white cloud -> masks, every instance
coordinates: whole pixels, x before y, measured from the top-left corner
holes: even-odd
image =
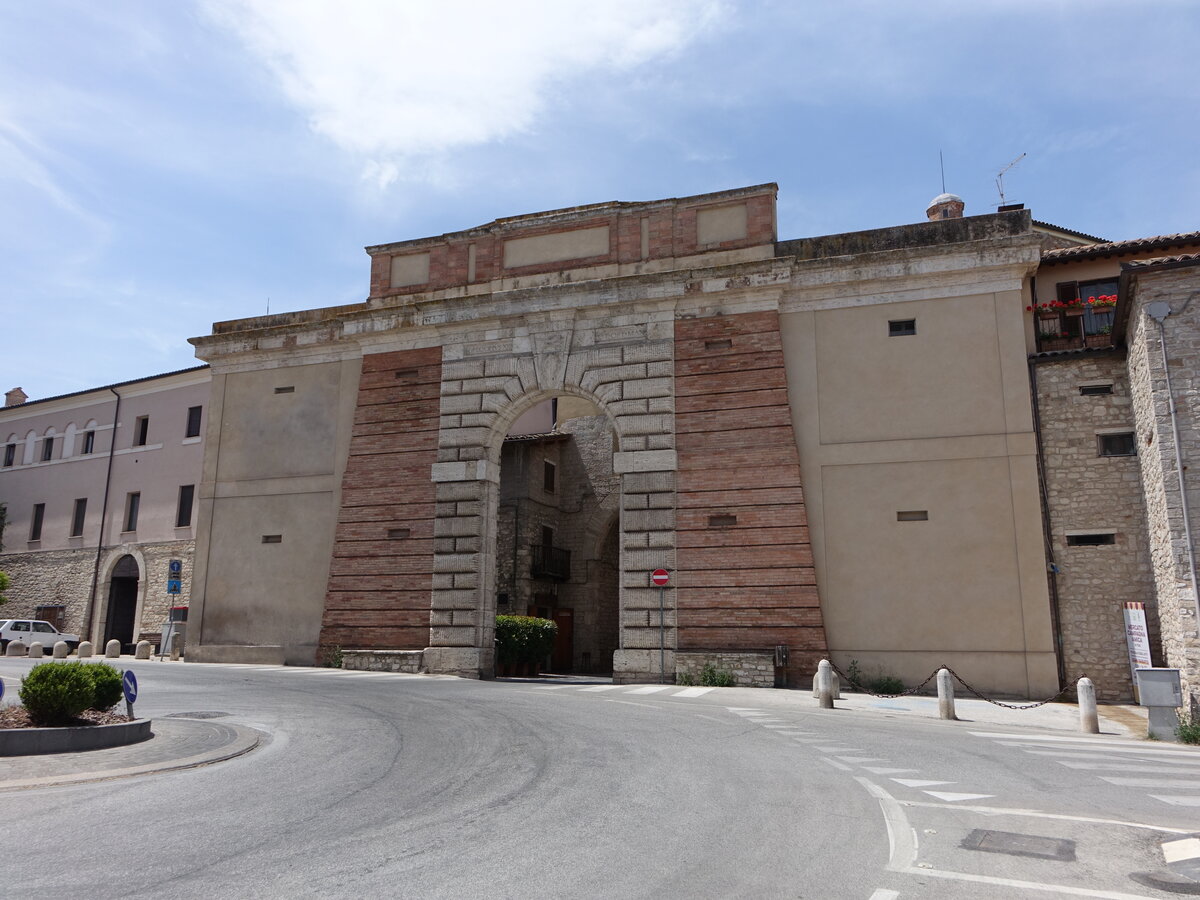
[[[722,18],[721,0],[552,0],[511,0],[503,4],[478,0],[446,0],[428,3],[364,0],[348,3],[325,0],[201,0],[212,18],[235,34],[272,72],[290,103],[306,114],[313,129],[362,159],[368,176],[384,184],[396,178],[413,159],[496,140],[531,128],[556,93],[581,78],[606,73],[621,76],[649,62],[677,53]]]

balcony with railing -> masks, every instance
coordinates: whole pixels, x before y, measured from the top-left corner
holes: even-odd
[[[530,574],[532,578],[559,581],[567,581],[570,576],[570,551],[565,549],[542,544],[534,544],[530,546],[531,554]]]
[[[1112,330],[1114,322],[1117,297],[1114,293],[1083,298],[1064,299],[1029,307],[1035,318],[1037,351],[1044,352],[1089,349],[1101,349],[1113,346]]]

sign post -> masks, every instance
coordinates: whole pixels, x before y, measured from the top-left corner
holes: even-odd
[[[122,675],[122,686],[126,704],[127,715],[131,720],[134,718],[133,705],[136,700],[138,693],[138,689],[136,676],[132,670],[125,670]]]
[[[651,582],[659,588],[660,612],[660,683],[665,683],[665,591],[670,579],[669,571],[660,568],[655,570],[651,574]]]

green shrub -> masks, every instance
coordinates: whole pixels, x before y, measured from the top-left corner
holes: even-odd
[[[700,682],[702,685],[715,687],[728,687],[734,685],[734,678],[731,672],[724,670],[718,670],[711,664],[706,664],[703,668],[700,675]]]
[[[332,668],[343,668],[344,656],[342,649],[338,644],[324,649],[322,657],[322,666]]]
[[[552,620],[533,617],[500,615],[496,617],[496,640],[497,662],[501,664],[525,663],[533,664],[542,662],[553,648],[557,626]]]
[[[694,686],[696,683],[695,677],[689,672],[677,672],[676,679],[676,684],[684,686]]]
[[[1194,715],[1189,717],[1181,717],[1181,722],[1175,731],[1181,743],[1190,744],[1200,744],[1200,723]]]
[[[122,673],[111,666],[103,663],[82,664],[92,680],[94,692],[94,699],[88,708],[99,711],[107,711],[117,704],[123,697]]]
[[[37,665],[23,678],[19,692],[20,699],[34,721],[42,725],[60,725],[68,723],[82,712],[91,706],[95,698],[94,678],[87,670],[91,666],[80,662],[51,662]]]
[[[899,694],[903,692],[905,688],[904,684],[900,678],[892,675],[882,674],[869,680],[866,685],[869,690],[877,694]]]

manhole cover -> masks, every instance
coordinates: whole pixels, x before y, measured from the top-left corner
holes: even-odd
[[[1071,840],[998,831],[976,829],[969,833],[963,840],[960,846],[965,849],[1019,856],[1068,861],[1075,861],[1075,842]]]
[[[199,711],[195,712],[183,712],[165,715],[164,718],[180,718],[203,719],[211,719],[228,716],[228,713],[216,711]]]

